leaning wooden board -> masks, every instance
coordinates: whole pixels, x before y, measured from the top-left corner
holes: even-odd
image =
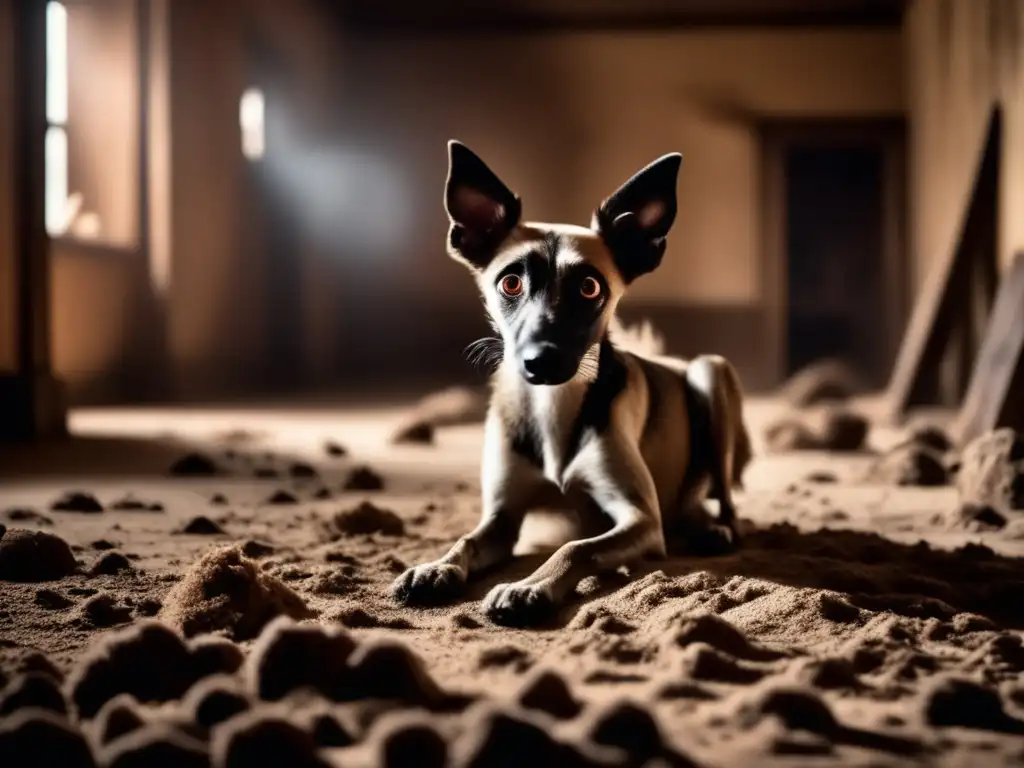
[[[1002,277],[994,306],[959,415],[956,427],[956,440],[962,444],[987,431],[1006,426],[1024,430],[1024,252],[1017,254],[1010,268]]]

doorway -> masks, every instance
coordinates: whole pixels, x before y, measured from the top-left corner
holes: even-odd
[[[779,382],[813,362],[836,357],[847,363],[868,388],[882,388],[886,383],[903,328],[906,293],[906,267],[903,240],[904,135],[902,122],[815,121],[798,123],[782,122],[762,127],[765,167],[765,294],[767,298],[770,364]]]

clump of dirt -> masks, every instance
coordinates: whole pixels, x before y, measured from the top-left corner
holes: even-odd
[[[53,520],[35,510],[28,508],[13,508],[6,510],[5,515],[8,520],[12,522],[29,523],[48,527],[54,525]]]
[[[317,746],[311,734],[277,713],[257,710],[235,717],[214,731],[211,746],[212,764],[226,768],[240,768],[253,765],[291,766],[295,768],[328,768],[329,764],[320,759],[317,754]]]
[[[525,708],[543,711],[557,719],[571,719],[577,716],[582,709],[581,704],[577,701],[564,677],[551,669],[541,669],[533,674],[520,690],[518,694],[519,703]]]
[[[35,599],[35,603],[47,610],[63,610],[70,607],[75,603],[59,592],[49,589],[41,589],[36,592]]]
[[[269,496],[264,503],[268,505],[293,505],[298,503],[298,498],[287,490],[279,489]]]
[[[408,444],[431,445],[435,442],[435,429],[434,425],[426,421],[415,421],[400,428],[392,435],[391,440],[392,444]]]
[[[343,446],[337,442],[328,440],[324,444],[324,452],[329,456],[333,458],[338,458],[346,456],[348,454],[348,450]]]
[[[793,451],[814,450],[820,449],[820,442],[815,435],[804,421],[794,417],[787,417],[771,424],[766,427],[764,433],[765,445],[769,453],[781,453]]]
[[[50,509],[56,511],[91,514],[96,514],[104,511],[104,507],[94,495],[86,492],[78,491],[68,491],[52,502]]]
[[[361,466],[355,468],[351,471],[343,484],[343,490],[350,491],[376,491],[383,490],[385,486],[383,478],[376,472],[366,466]]]
[[[158,502],[148,502],[129,494],[116,500],[109,505],[109,509],[116,511],[136,511],[157,512],[164,511],[164,507],[162,503]]]
[[[868,420],[863,416],[850,410],[839,408],[826,410],[821,428],[821,442],[824,449],[841,452],[851,452],[861,450],[864,446],[870,427]]]
[[[486,389],[454,386],[427,395],[418,402],[409,415],[408,420],[396,430],[400,432],[415,424],[428,424],[435,428],[449,426],[478,423],[484,420],[488,405],[488,393]]]
[[[947,485],[950,479],[942,455],[933,449],[916,442],[908,442],[895,447],[877,459],[865,472],[864,482],[901,486],[921,486],[926,487]]]
[[[338,627],[300,625],[282,616],[269,624],[259,638],[246,664],[245,675],[251,690],[264,701],[279,701],[293,691],[308,687],[329,699],[342,700],[351,679],[347,661],[356,643],[346,631]]]
[[[867,419],[859,414],[844,408],[829,408],[814,417],[792,415],[779,420],[766,427],[764,437],[767,449],[773,453],[810,450],[844,452],[860,451],[864,448],[870,425]]]
[[[924,446],[941,454],[945,454],[953,449],[953,443],[944,430],[937,426],[933,425],[924,425],[916,428],[911,431],[906,442],[913,443]]]
[[[862,389],[858,378],[849,365],[842,360],[831,358],[812,363],[796,373],[780,388],[780,393],[793,405],[801,408],[825,402],[845,401]]]
[[[92,722],[92,733],[95,741],[100,745],[104,745],[144,726],[146,722],[141,706],[132,694],[122,693],[107,701],[99,710]]]
[[[69,674],[68,691],[80,717],[87,719],[94,717],[106,702],[123,693],[131,694],[138,702],[164,702],[180,698],[193,681],[191,658],[188,648],[179,636],[167,626],[151,620],[146,620],[124,630],[112,633],[89,649]]]
[[[0,534],[0,580],[15,582],[37,582],[58,580],[75,572],[78,566],[70,547],[62,538],[46,532],[23,529],[12,529]]]
[[[298,619],[309,618],[315,615],[302,598],[276,578],[261,570],[257,562],[245,556],[238,546],[226,546],[207,552],[168,593],[160,617],[179,629],[188,637],[203,633],[224,633],[236,641],[252,639],[274,618],[283,614]]]
[[[1008,714],[998,691],[972,680],[949,675],[936,676],[926,684],[921,696],[921,708],[925,721],[931,725],[941,727],[959,727],[994,732],[1024,734],[1024,722]]]
[[[254,539],[251,539],[244,542],[241,546],[243,554],[252,558],[257,559],[271,555],[275,552],[275,547],[271,544]]]
[[[25,765],[25,755],[31,755],[31,764],[59,766],[63,768],[92,768],[96,765],[88,744],[82,733],[59,715],[41,710],[29,709],[20,712],[0,722],[0,764],[8,766]]]
[[[50,676],[40,672],[30,672],[17,677],[6,685],[0,693],[0,717],[7,717],[22,709],[37,708],[63,715],[67,713],[67,704],[60,689],[59,683]]]
[[[130,572],[134,570],[132,563],[126,556],[118,552],[109,551],[98,559],[89,570],[89,575],[93,576],[102,575],[114,575],[119,573]]]
[[[88,624],[94,627],[100,628],[113,626],[131,621],[131,609],[119,603],[114,596],[107,594],[99,594],[88,599],[81,607],[82,618]]]
[[[591,741],[601,746],[619,749],[629,757],[631,764],[644,765],[665,755],[666,747],[660,727],[650,711],[633,702],[617,701],[599,710],[589,725],[587,731]],[[673,755],[674,759],[667,759],[665,764],[681,766],[693,764],[689,760]]]
[[[304,462],[293,462],[289,468],[289,473],[293,478],[302,479],[316,479],[319,475],[317,469],[311,464]]]
[[[961,454],[961,465],[956,477],[956,484],[962,503],[979,507],[991,507],[1002,514],[1024,510],[1024,436],[1007,427],[980,436],[967,445]]]
[[[590,765],[578,746],[561,741],[551,734],[548,722],[541,718],[536,718],[525,712],[508,712],[495,708],[483,708],[479,713],[473,712],[473,717],[454,746],[456,754],[455,764],[471,766],[562,765]]]
[[[200,680],[190,688],[182,701],[182,708],[196,724],[208,729],[250,709],[253,704],[236,676],[214,675]]]
[[[356,507],[336,513],[325,525],[325,536],[328,541],[335,541],[346,536],[372,534],[377,533],[389,536],[401,536],[405,534],[404,521],[393,511],[380,507],[369,501],[362,501]]]
[[[348,659],[351,678],[351,689],[346,696],[355,699],[369,698],[393,700],[416,706],[431,707],[444,700],[444,694],[430,675],[422,659],[404,644],[386,639],[375,639],[356,647]]]
[[[433,725],[420,716],[404,714],[386,718],[374,727],[366,740],[377,746],[377,760],[375,764],[387,768],[399,768],[410,765],[422,766],[422,768],[443,768],[448,765],[448,746],[444,738]]]
[[[169,469],[169,475],[183,477],[207,477],[219,475],[221,471],[218,465],[210,456],[197,452],[193,452],[185,455],[174,462]]]
[[[194,517],[190,520],[176,532],[181,534],[202,535],[224,535],[226,532],[223,527],[216,522],[205,516],[199,516]]]

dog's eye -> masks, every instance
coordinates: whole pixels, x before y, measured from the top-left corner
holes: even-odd
[[[500,291],[505,295],[509,297],[515,297],[520,295],[523,290],[523,282],[519,276],[511,274],[504,277],[500,283]]]
[[[601,287],[599,282],[593,277],[587,277],[582,282],[580,290],[583,297],[589,299],[595,299],[601,294]]]

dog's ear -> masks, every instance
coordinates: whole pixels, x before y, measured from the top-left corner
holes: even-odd
[[[499,244],[518,223],[521,212],[520,200],[475,153],[459,142],[453,140],[448,142],[449,168],[445,190],[445,208],[451,222],[449,241],[453,254],[477,268],[485,267]]]
[[[659,158],[636,173],[601,204],[595,213],[592,226],[605,240],[611,249],[623,278],[628,282],[655,269],[659,265],[665,249],[665,239],[674,222],[677,211],[676,187],[682,156],[676,152]]]

